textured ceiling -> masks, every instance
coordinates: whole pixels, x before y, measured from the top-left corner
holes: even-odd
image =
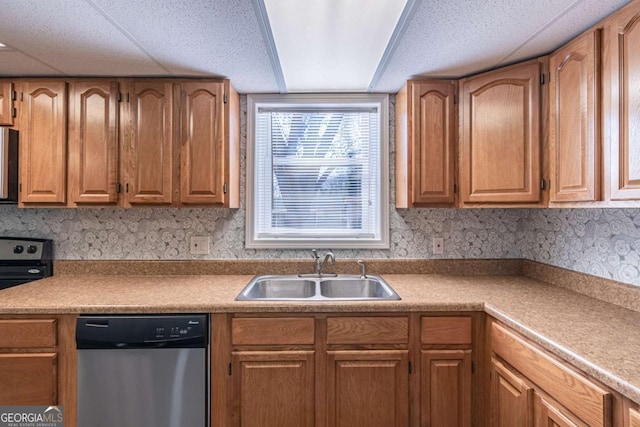
[[[240,92],[279,92],[281,79],[269,53],[269,41],[264,37],[254,3],[261,0],[20,0],[3,2],[0,14],[0,41],[8,46],[0,49],[0,76],[25,75],[203,76],[228,77]],[[396,92],[408,78],[424,76],[444,76],[457,77],[549,52],[620,7],[630,0],[430,0],[417,0],[414,8],[371,88],[377,92]]]

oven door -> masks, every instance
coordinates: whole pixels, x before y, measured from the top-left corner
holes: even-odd
[[[48,276],[48,267],[41,265],[26,265],[14,266],[0,265],[0,290],[5,289],[10,287],[40,279]]]

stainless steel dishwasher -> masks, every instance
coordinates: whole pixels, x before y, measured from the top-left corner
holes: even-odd
[[[209,349],[208,340],[209,322],[208,315],[193,315],[139,315],[131,316],[109,315],[83,315],[78,318],[76,326],[76,340],[78,352],[78,427],[205,427],[209,425]]]

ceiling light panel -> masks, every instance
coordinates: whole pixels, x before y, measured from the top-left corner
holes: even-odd
[[[310,2],[295,0],[264,0],[264,1],[288,92],[333,92],[366,91],[405,6],[407,0],[319,0]]]

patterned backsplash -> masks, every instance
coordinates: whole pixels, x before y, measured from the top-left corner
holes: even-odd
[[[640,286],[640,209],[397,209],[390,204],[390,248],[385,250],[334,250],[337,258],[386,258],[391,259],[414,258],[524,258]],[[209,208],[69,209],[20,209],[11,205],[0,205],[0,236],[53,238],[55,259],[154,259],[158,260],[191,259],[310,258],[308,250],[254,250],[244,248],[245,207],[235,210]],[[211,236],[210,255],[191,255],[189,249],[190,236]],[[244,160],[246,107],[246,96],[241,98],[241,158]],[[432,237],[444,237],[444,255],[432,255]],[[390,119],[391,137],[390,176],[394,175],[394,152],[393,148],[394,122]],[[244,161],[241,161],[241,188],[244,188]],[[394,182],[392,178],[390,200],[395,200]],[[389,115],[393,118],[393,96]]]
[[[640,286],[640,209],[417,209],[391,210],[391,247],[387,250],[335,250],[338,258],[524,258]],[[162,208],[154,209],[22,209],[0,205],[0,235],[50,238],[55,240],[55,258],[60,259],[214,259],[280,258],[305,258],[310,256],[306,250],[256,250],[244,248],[244,210]],[[211,236],[211,255],[189,255],[190,236]],[[432,237],[444,237],[444,255],[432,255]]]

